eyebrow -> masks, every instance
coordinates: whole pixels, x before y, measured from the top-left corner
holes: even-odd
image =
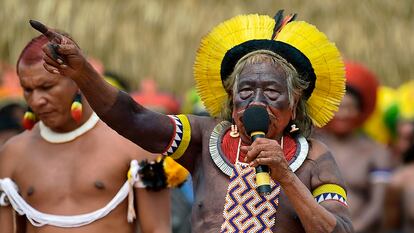
[[[279,81],[275,79],[270,80],[260,81],[266,85],[281,85],[283,84]],[[251,85],[257,83],[253,80],[241,80],[240,82],[239,80],[239,85]]]
[[[40,86],[50,85],[54,85],[56,83],[56,79],[54,77],[53,79],[47,78],[39,78],[41,79],[37,79],[35,83],[33,82],[29,82],[33,85],[37,87]],[[26,79],[31,79],[31,77],[24,77],[20,82],[21,86],[24,87],[28,87],[27,82],[23,81]],[[31,88],[31,85],[28,86]],[[24,85],[25,84],[27,85]]]

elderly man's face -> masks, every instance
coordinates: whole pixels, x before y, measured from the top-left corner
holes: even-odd
[[[266,137],[274,139],[279,138],[292,117],[292,110],[289,106],[289,100],[286,75],[283,69],[278,64],[274,65],[269,62],[265,62],[263,63],[246,65],[239,76],[239,79],[237,84],[237,92],[233,94],[233,100],[234,104],[233,113],[233,118],[245,140],[248,138],[243,127],[242,117],[245,109],[253,105],[262,106],[266,108],[269,114],[270,120],[269,130]]]

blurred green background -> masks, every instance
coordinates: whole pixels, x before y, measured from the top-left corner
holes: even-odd
[[[194,85],[192,74],[192,66],[197,48],[202,37],[217,24],[238,14],[255,13],[273,15],[279,9],[285,9],[286,13],[297,12],[299,20],[305,20],[315,25],[336,43],[345,58],[362,62],[377,74],[383,84],[395,87],[406,80],[413,79],[414,67],[411,62],[414,52],[414,0],[408,0],[342,0],[314,0],[310,1],[288,0],[266,0],[254,1],[230,0],[125,0],[121,1],[111,0],[44,0],[40,1],[18,0],[1,0],[0,13],[0,26],[2,30],[0,34],[0,60],[14,65],[19,54],[25,44],[37,34],[28,23],[28,19],[37,19],[51,27],[69,32],[77,41],[86,54],[102,61],[106,68],[125,76],[137,88],[141,79],[150,77],[156,80],[161,88],[179,94]]]

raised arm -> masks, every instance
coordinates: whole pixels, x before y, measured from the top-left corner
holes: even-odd
[[[174,125],[168,116],[150,111],[138,104],[127,94],[114,88],[103,79],[94,69],[84,56],[82,52],[75,42],[71,39],[50,29],[39,22],[31,20],[30,23],[34,28],[42,33],[49,39],[50,43],[44,46],[44,66],[47,71],[55,74],[59,73],[73,79],[87,99],[89,103],[102,120],[119,133],[150,152],[159,153],[166,149],[170,142],[174,129]]]

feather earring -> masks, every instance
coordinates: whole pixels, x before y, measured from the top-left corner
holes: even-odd
[[[71,106],[71,115],[74,120],[78,123],[81,121],[82,117],[82,97],[79,91],[78,91],[75,96],[74,100]]]
[[[28,107],[24,115],[22,125],[23,123],[23,127],[28,130],[31,130],[35,124],[37,119],[34,113],[30,107]]]

